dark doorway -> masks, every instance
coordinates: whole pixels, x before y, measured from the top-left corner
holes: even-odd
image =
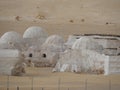
[[[30,52],[29,57],[33,57],[33,54],[31,53]]]
[[[41,56],[45,58],[46,58],[46,54],[45,53]]]

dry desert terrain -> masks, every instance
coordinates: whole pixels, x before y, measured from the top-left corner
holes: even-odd
[[[0,0],[0,35],[8,31],[16,31],[21,33],[22,35],[26,29],[30,26],[40,26],[44,28],[45,28],[49,35],[54,34],[59,34],[65,37],[65,38],[69,36],[67,35],[74,34],[82,34],[86,33],[99,34],[115,34],[120,35],[120,0]]]
[[[0,76],[0,90],[6,90],[8,86],[9,88],[9,90],[17,90],[17,86],[19,86],[19,89],[22,90],[119,90],[120,88],[120,75],[108,75],[108,76],[92,74],[87,74],[83,73],[79,74],[67,72],[61,73],[58,72],[54,73],[50,72],[52,71],[52,68],[27,68],[26,71],[27,71],[25,76],[8,76]]]

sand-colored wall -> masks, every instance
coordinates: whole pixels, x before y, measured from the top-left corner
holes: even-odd
[[[0,0],[0,34],[1,36],[4,32],[12,30],[22,33],[24,32],[26,28],[32,25],[36,25],[44,27],[48,32],[50,34],[54,34],[54,33],[62,35],[66,37],[70,34],[92,33],[99,33],[116,34],[120,35],[120,0]]]

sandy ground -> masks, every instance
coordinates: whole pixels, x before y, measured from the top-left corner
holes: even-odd
[[[56,72],[58,73],[53,73],[51,72],[52,68],[27,68],[26,71],[27,69],[26,75],[21,77],[11,76],[10,75],[8,80],[8,76],[0,76],[0,90],[6,90],[6,87],[9,86],[10,90],[16,90],[16,87],[19,86],[20,88],[20,90],[31,90],[32,86],[34,90],[42,90],[42,87],[45,90],[77,90],[119,90],[120,88],[120,75],[110,75],[106,76],[102,75],[88,74],[77,74],[68,72],[62,73]],[[7,79],[8,81],[9,79],[9,85],[8,83]]]
[[[58,34],[66,38],[70,35],[73,34],[77,34],[77,35],[86,33],[91,34],[113,34],[120,35],[120,26],[113,26],[99,25],[81,24],[45,24],[47,23],[43,24],[36,22],[30,22],[22,21],[18,22],[12,21],[3,21],[1,22],[0,20],[0,28],[2,28],[0,32],[1,35],[6,32],[9,31],[16,31],[22,34],[23,34],[23,33],[28,27],[33,26],[40,26],[46,29],[46,32],[50,35],[54,34]]]
[[[0,35],[2,35],[7,31],[16,31],[21,33],[21,34],[30,26],[37,26],[35,25],[45,28],[49,35],[54,34],[59,34],[65,37],[65,38],[68,37],[69,34],[81,34],[85,33],[110,34],[115,34],[120,35],[120,0],[9,0],[0,0]]]

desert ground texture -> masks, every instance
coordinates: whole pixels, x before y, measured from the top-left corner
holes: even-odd
[[[64,36],[65,38],[69,36],[67,35],[74,34],[82,34],[86,33],[99,34],[115,34],[120,35],[120,0],[9,0],[0,0],[0,35],[8,31],[16,31],[21,33],[21,34],[30,26],[40,26],[46,29],[46,31],[50,34],[48,35],[54,34],[58,34]]]
[[[61,73],[53,73],[51,72],[52,68],[26,68],[27,71],[25,76],[18,77],[14,76],[0,76],[0,90],[6,90],[8,86],[9,88],[9,90],[17,90],[17,88],[18,86],[20,90],[119,90],[120,88],[120,75],[110,75],[106,76],[102,75],[90,74],[83,73],[79,74],[67,72]]]

